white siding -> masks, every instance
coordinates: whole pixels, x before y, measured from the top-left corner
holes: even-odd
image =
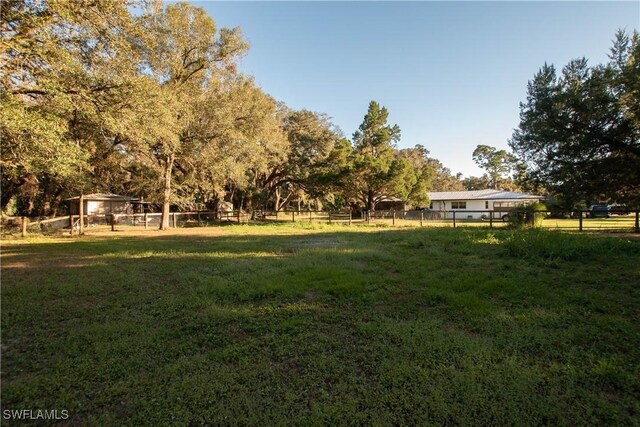
[[[86,203],[85,214],[90,215],[99,214],[104,213],[102,206],[103,202],[97,201],[87,201]]]
[[[131,203],[124,201],[87,201],[86,204],[85,215],[98,215],[114,213],[131,213]]]
[[[489,215],[489,211],[494,211],[493,202],[513,202],[516,200],[510,199],[494,199],[492,200],[455,200],[455,202],[466,202],[466,209],[452,209],[452,201],[448,200],[439,201],[441,200],[432,201],[432,210],[437,211],[449,211],[446,216],[448,218],[452,218],[454,214],[450,211],[456,211],[456,218],[463,219],[473,218],[474,219],[480,219],[484,215],[485,217]],[[501,217],[505,212],[495,211],[494,216],[497,219]],[[532,199],[530,200],[517,200],[517,202],[523,202],[532,203],[538,201],[538,199]]]

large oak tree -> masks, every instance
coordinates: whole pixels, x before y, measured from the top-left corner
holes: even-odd
[[[586,59],[577,59],[568,63],[559,74],[554,66],[545,64],[528,84],[527,101],[520,104],[520,124],[510,140],[510,146],[527,166],[524,182],[539,188],[543,187],[558,195],[569,205],[583,201],[592,202],[602,200],[625,202],[631,205],[640,205],[640,37],[636,31],[629,37],[625,32],[618,32],[607,64],[589,66]]]
[[[176,164],[185,163],[194,152],[200,140],[191,130],[194,122],[198,120],[197,109],[199,97],[203,96],[208,80],[219,78],[235,71],[235,60],[249,48],[241,35],[239,29],[217,29],[215,22],[209,17],[203,9],[194,7],[186,3],[169,4],[162,10],[155,9],[141,18],[145,32],[152,36],[146,40],[144,48],[145,60],[145,70],[158,83],[158,90],[152,95],[156,100],[156,108],[163,111],[171,118],[160,125],[164,128],[159,132],[155,132],[159,137],[147,140],[148,149],[153,153],[161,170],[162,202],[162,217],[160,229],[169,228],[169,211],[171,204],[177,202],[172,184]]]
[[[139,56],[134,41],[140,38],[139,29],[125,2],[78,2],[55,1],[48,2],[7,0],[0,3],[0,135],[2,142],[2,209],[15,196],[25,203],[21,210],[23,214],[54,213],[66,191],[78,191],[105,177],[104,166],[112,162],[122,141],[119,135],[131,128],[137,97],[131,95],[139,81]]]

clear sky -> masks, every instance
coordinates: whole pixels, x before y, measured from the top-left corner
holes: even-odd
[[[483,174],[470,158],[478,143],[508,149],[507,141],[519,121],[519,103],[525,99],[527,82],[546,61],[560,67],[573,58],[585,56],[594,64],[604,62],[616,30],[621,27],[631,31],[640,27],[640,2],[299,2],[191,2],[205,8],[219,26],[240,27],[252,47],[241,63],[241,70],[252,75],[265,91],[295,109],[304,108],[328,114],[349,139],[361,122],[370,100],[376,100],[389,109],[391,123],[397,123],[403,132],[399,147],[411,147],[420,143],[455,173],[460,172],[466,176]]]

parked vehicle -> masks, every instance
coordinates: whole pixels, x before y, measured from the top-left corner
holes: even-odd
[[[609,205],[603,204],[601,204],[597,205],[591,205],[587,214],[587,217],[592,218],[609,218],[610,216],[610,210]]]
[[[609,213],[612,215],[627,215],[629,212],[627,206],[623,204],[611,204],[613,205],[609,205]]]

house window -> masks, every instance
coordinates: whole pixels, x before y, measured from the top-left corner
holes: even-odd
[[[429,209],[432,210],[433,208],[433,202],[431,202],[429,206]]]
[[[485,201],[485,209],[489,209],[489,202],[487,201]]]
[[[455,201],[451,202],[451,208],[454,209],[466,209],[466,201],[462,202],[458,202]]]
[[[495,202],[493,203],[494,209],[507,208],[512,208],[525,205],[529,204],[525,201],[526,202],[520,201],[504,201],[500,202]]]

